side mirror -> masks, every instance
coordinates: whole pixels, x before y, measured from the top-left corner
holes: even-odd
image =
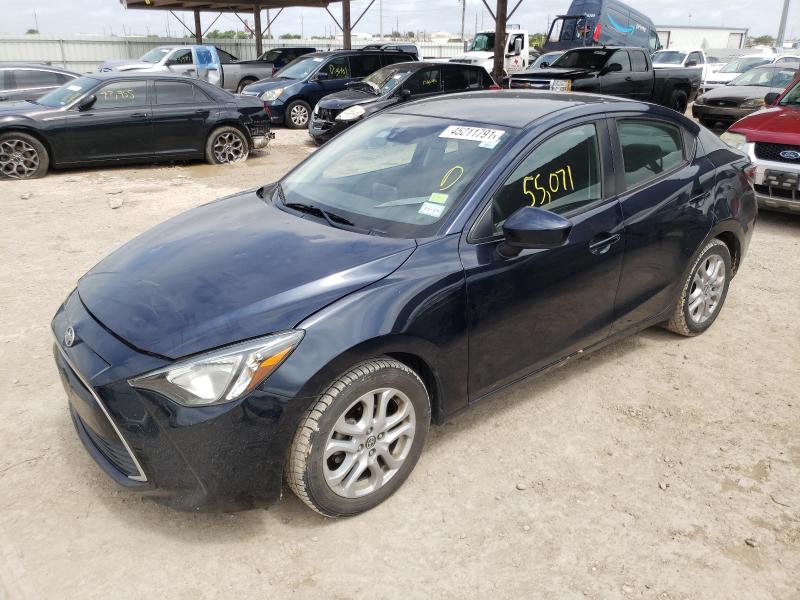
[[[605,74],[618,72],[622,72],[622,65],[619,63],[612,63],[602,68],[601,74]]]
[[[694,67],[698,64],[696,60],[690,60],[685,63],[685,67]]]
[[[550,63],[546,61],[542,61],[544,62],[540,63],[539,68],[545,68],[549,67]]]
[[[90,109],[95,103],[97,99],[93,93],[82,98],[78,103],[77,107],[78,111],[85,111]]]
[[[522,249],[543,249],[559,247],[567,241],[572,227],[572,223],[558,214],[535,207],[526,206],[519,209],[507,218],[503,226],[504,242],[498,247],[498,251],[503,257],[510,258],[519,254]]]
[[[321,80],[326,80],[330,78],[330,74],[329,73],[324,71],[319,71],[316,76],[316,80],[323,81]]]
[[[177,61],[172,59],[169,59],[164,63],[166,67],[178,65],[177,64],[179,63]]]
[[[411,96],[411,91],[405,88],[401,88],[398,93],[398,98],[402,101],[408,100]]]
[[[776,104],[777,101],[781,94],[777,92],[769,92],[764,98],[765,105],[771,106]]]

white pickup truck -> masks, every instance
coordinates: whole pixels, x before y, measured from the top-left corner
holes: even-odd
[[[526,70],[529,63],[529,36],[528,31],[517,28],[507,28],[506,33],[504,67],[506,75]],[[477,33],[466,52],[450,59],[450,62],[455,62],[482,66],[491,74],[494,62],[495,31],[486,31]]]
[[[709,75],[718,71],[725,64],[713,57],[707,56],[703,49],[699,48],[671,48],[657,51],[651,57],[654,68],[674,68],[678,67],[697,68],[702,68],[702,80],[706,81]]]

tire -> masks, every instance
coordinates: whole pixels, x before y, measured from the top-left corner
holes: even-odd
[[[255,82],[257,80],[253,78],[243,78],[245,79],[241,80],[237,87],[237,88],[236,92],[241,94],[245,87]]]
[[[249,142],[245,134],[237,128],[232,126],[222,126],[212,131],[207,140],[205,152],[206,160],[209,164],[225,164],[246,161],[250,151]]]
[[[688,97],[685,91],[678,89],[674,89],[670,97],[669,107],[675,110],[681,114],[685,114],[688,106]]]
[[[49,166],[49,155],[44,145],[36,138],[26,133],[11,131],[0,135],[0,179],[29,179],[40,178],[47,174]]]
[[[718,239],[712,239],[702,250],[690,269],[681,289],[681,295],[672,317],[665,325],[667,329],[684,336],[695,336],[707,330],[713,323],[719,314],[726,298],[732,272],[730,251],[725,243]]]
[[[413,469],[423,448],[430,424],[430,401],[425,385],[416,373],[404,364],[388,358],[378,358],[358,364],[334,382],[303,415],[294,436],[285,467],[285,478],[291,490],[309,507],[327,517],[352,516],[373,508],[391,496],[402,484]],[[371,414],[364,409],[370,404],[374,407]]]
[[[294,100],[287,105],[285,111],[285,116],[284,120],[287,127],[293,129],[303,129],[308,127],[308,125],[312,110],[309,104],[302,100]]]

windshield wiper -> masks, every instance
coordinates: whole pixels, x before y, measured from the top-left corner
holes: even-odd
[[[287,202],[285,196],[282,186],[279,182],[275,188],[282,204],[288,208],[322,217],[327,221],[329,225],[335,228],[350,230],[371,235],[387,235],[386,231],[380,229],[374,228],[369,229],[357,226],[350,220],[342,216],[314,205],[298,202]]]

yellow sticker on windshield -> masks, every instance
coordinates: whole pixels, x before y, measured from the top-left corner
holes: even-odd
[[[434,192],[429,196],[429,202],[440,204],[445,204],[447,200],[448,196],[447,194],[438,193]]]

